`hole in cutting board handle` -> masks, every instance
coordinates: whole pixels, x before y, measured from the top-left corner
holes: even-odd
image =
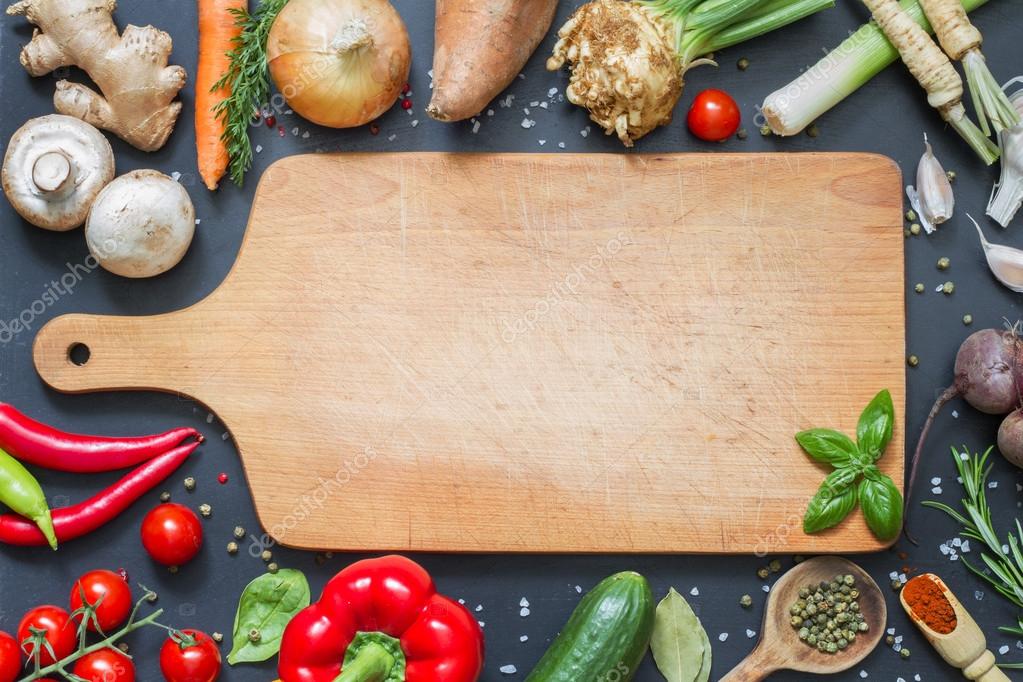
[[[87,364],[91,356],[91,351],[88,346],[82,343],[74,343],[69,347],[67,352],[68,358],[72,364],[80,367]]]

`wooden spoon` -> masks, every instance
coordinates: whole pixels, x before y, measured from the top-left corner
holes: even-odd
[[[965,678],[982,682],[1009,682],[1010,678],[995,665],[995,657],[987,648],[986,639],[981,629],[959,601],[940,578],[933,574],[923,574],[916,579],[929,579],[942,590],[955,612],[957,621],[956,627],[951,633],[943,634],[931,630],[912,610],[906,602],[904,593],[900,595],[900,601],[905,611],[944,660],[962,671]]]
[[[848,669],[863,660],[879,644],[887,619],[887,612],[884,597],[874,580],[860,567],[841,557],[827,556],[812,559],[799,564],[779,579],[772,589],[766,607],[760,640],[750,655],[723,678],[720,682],[752,682],[762,680],[779,669],[819,674],[832,674]],[[799,639],[797,630],[791,626],[789,609],[798,598],[799,589],[829,580],[840,574],[852,574],[856,580],[856,588],[860,593],[860,609],[869,627],[868,631],[859,635],[846,649],[835,654],[823,653]]]

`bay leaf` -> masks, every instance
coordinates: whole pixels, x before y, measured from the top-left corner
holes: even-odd
[[[668,682],[696,682],[701,674],[704,662],[705,650],[710,648],[706,633],[688,602],[673,588],[656,608],[654,628],[650,646],[657,667]]]
[[[708,636],[701,622],[701,630],[703,646],[704,646],[702,663],[700,671],[695,682],[709,682],[712,665],[712,647]]]

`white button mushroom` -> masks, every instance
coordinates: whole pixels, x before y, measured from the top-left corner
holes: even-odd
[[[187,191],[170,177],[153,170],[138,170],[117,178],[102,190],[94,203],[86,223],[85,234],[89,250],[101,266],[111,272],[125,277],[136,278],[152,277],[168,271],[180,262],[193,239],[195,227],[195,211]]]
[[[61,115],[49,115],[29,120],[12,136],[5,156],[1,175],[3,190],[15,210],[28,222],[42,228],[55,231],[66,231],[80,226],[85,220],[94,200],[101,189],[113,179],[115,166],[113,152],[107,139],[93,126],[79,119]]]

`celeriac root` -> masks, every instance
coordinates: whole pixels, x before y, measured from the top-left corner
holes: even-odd
[[[116,7],[116,0],[22,0],[7,8],[7,15],[22,15],[39,29],[21,52],[21,63],[30,74],[39,77],[62,67],[75,65],[83,69],[102,91],[102,95],[87,87],[64,80],[58,81],[54,98],[55,108],[59,113],[76,117],[115,134],[142,151],[154,151],[162,147],[173,129],[182,107],[181,103],[173,101],[185,83],[186,73],[181,66],[167,66],[173,43],[169,35],[151,26],[141,27],[129,25],[120,36],[111,16]]]
[[[572,70],[566,96],[570,102],[588,109],[592,120],[604,128],[607,134],[616,133],[625,146],[631,147],[634,141],[661,125],[670,124],[673,110],[683,91],[683,67],[675,48],[675,39],[669,23],[643,5],[619,0],[596,0],[579,8],[558,33],[559,39],[547,64],[548,70],[557,70],[567,62]]]

